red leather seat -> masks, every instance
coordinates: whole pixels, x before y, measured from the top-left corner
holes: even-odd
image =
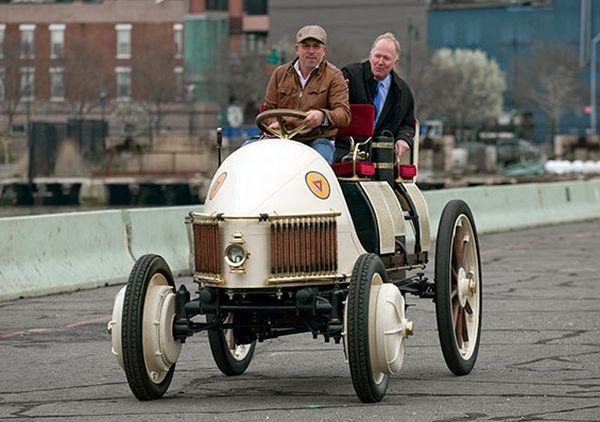
[[[338,129],[336,140],[357,137],[362,138],[369,138],[373,136],[374,130],[375,107],[371,104],[350,104],[351,117],[351,121],[349,125],[343,128]],[[375,175],[375,167],[374,163],[365,161],[357,161],[355,170],[352,161],[336,163],[331,164],[335,173],[339,177],[349,177],[353,176],[355,171],[357,176],[362,177],[369,177]]]
[[[362,137],[367,138],[373,136],[374,130],[375,107],[371,104],[350,104],[351,118],[350,124],[343,128],[339,128],[335,139],[342,139],[350,137]]]

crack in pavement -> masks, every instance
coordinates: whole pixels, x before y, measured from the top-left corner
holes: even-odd
[[[559,370],[562,371],[582,371],[587,369],[564,368],[556,369],[557,368],[539,369],[531,368],[525,366],[531,365],[537,363],[548,361],[552,361],[562,363],[579,363],[569,359],[569,358],[574,357],[587,356],[599,354],[600,350],[587,352],[575,353],[561,355],[547,356],[517,363],[507,365],[507,367],[512,369],[532,371],[532,372],[555,371]]]
[[[72,329],[75,329],[89,325],[104,324],[108,323],[112,316],[108,314],[102,315],[93,319],[87,320],[76,321],[62,326],[57,327],[37,328],[33,328],[6,333],[0,333],[0,340],[4,340],[9,339],[13,337],[20,337],[25,336],[30,334],[51,333]]]
[[[532,344],[536,345],[544,345],[554,341],[567,339],[570,338],[575,338],[588,333],[591,331],[596,331],[594,330],[574,330],[572,331],[567,333],[559,336],[560,337],[554,337],[546,339],[542,339],[537,341]]]

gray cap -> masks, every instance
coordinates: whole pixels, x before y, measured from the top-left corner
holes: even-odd
[[[308,25],[299,29],[296,36],[296,43],[300,43],[307,39],[311,38],[316,40],[324,44],[327,44],[327,35],[325,31],[321,26],[315,25]]]

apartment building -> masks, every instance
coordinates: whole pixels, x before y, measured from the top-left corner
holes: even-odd
[[[65,116],[94,117],[107,114],[117,106],[138,100],[150,104],[177,102],[184,97],[184,68],[183,21],[185,2],[181,0],[106,0],[50,1],[14,0],[0,4],[0,98],[4,128],[8,125],[13,133],[23,127],[23,119],[63,120]]]
[[[268,31],[268,0],[0,0],[0,133],[8,128],[11,133],[23,131],[27,120],[60,121],[73,116],[105,118],[118,130],[130,125],[145,108],[152,114],[160,114],[162,130],[191,130],[188,116],[192,107],[199,120],[193,123],[197,128],[215,126],[217,109],[223,117],[230,98],[230,63],[239,63],[239,56],[249,52],[264,53]],[[115,112],[129,115],[116,122]]]

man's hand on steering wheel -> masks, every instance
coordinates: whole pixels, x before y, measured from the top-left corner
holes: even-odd
[[[307,128],[314,128],[320,126],[324,121],[325,117],[325,113],[320,110],[310,110],[306,113],[306,117],[304,120],[305,123]]]

